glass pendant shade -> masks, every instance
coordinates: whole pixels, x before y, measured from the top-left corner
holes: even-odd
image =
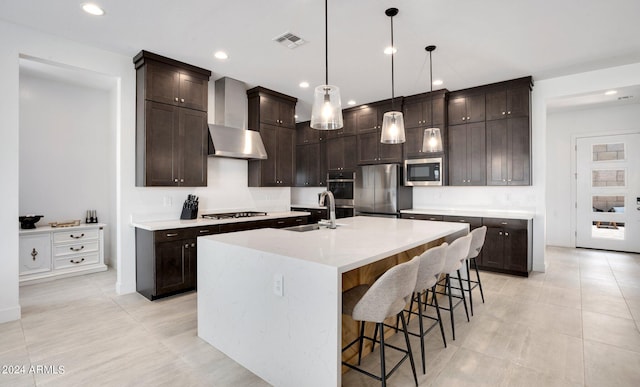
[[[390,111],[385,113],[383,117],[383,121],[381,133],[381,137],[380,142],[386,144],[399,144],[405,142],[405,133],[403,116],[403,112],[394,111]]]
[[[333,130],[343,128],[343,118],[341,104],[340,92],[338,86],[328,85],[322,85],[315,88],[314,99],[311,115],[311,128],[321,130]]]
[[[442,141],[441,132],[439,128],[428,128],[424,130],[422,150],[423,153],[427,153],[442,152],[443,150],[443,146]]]

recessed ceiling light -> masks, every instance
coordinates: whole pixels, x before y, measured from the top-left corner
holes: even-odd
[[[394,55],[397,51],[397,48],[389,46],[390,47],[386,47],[384,51],[385,54],[390,55],[393,53]]]
[[[86,12],[92,15],[99,16],[101,16],[105,14],[105,12],[102,8],[97,5],[90,3],[84,3],[86,4],[82,4],[82,9]]]
[[[309,87],[309,83],[305,81],[304,81],[300,83],[299,86],[299,87],[303,88],[307,88]]]
[[[215,58],[223,60],[228,59],[228,54],[226,52],[222,51],[218,51],[214,53]]]
[[[605,94],[606,95],[613,95],[617,94],[617,91],[615,90],[608,90],[610,91],[606,91]]]
[[[443,81],[438,79],[436,80],[434,80],[433,83],[434,86],[439,86],[443,84]]]
[[[349,100],[347,103],[347,104],[352,106],[356,104],[356,101],[354,100]]]

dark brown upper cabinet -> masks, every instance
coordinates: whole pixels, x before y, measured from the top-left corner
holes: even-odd
[[[211,74],[209,70],[203,69],[142,50],[134,59],[137,77],[136,116],[136,186],[207,186],[207,160],[208,146],[207,109],[208,81]]]
[[[261,87],[256,87],[247,91],[249,102],[249,129],[258,130],[260,122],[261,123],[295,129],[295,106],[297,102],[296,98],[271,90]]]
[[[327,169],[326,160],[326,142],[320,140],[320,135],[322,135],[327,131],[321,131],[310,128],[310,121],[296,123],[296,135],[297,143],[296,147],[295,180],[295,186],[300,187],[326,186],[326,173]]]
[[[343,137],[329,138],[326,143],[326,164],[328,170],[355,170],[357,166],[356,153],[356,147],[357,141],[356,136],[341,136]]]
[[[508,118],[530,116],[530,96],[532,84],[531,76],[501,83],[487,91],[486,96],[486,121]]]
[[[317,130],[310,127],[310,121],[304,121],[296,124],[296,145],[309,144],[314,143],[318,143],[321,139],[321,135],[324,135],[326,131]]]
[[[263,141],[268,158],[264,160],[248,160],[248,182],[250,187],[293,186],[295,181],[295,160],[296,140],[295,109],[297,99],[262,87],[257,87],[247,91],[248,99],[248,115],[249,129],[259,131]]]
[[[528,117],[519,117],[502,120],[486,121],[486,146],[487,185],[530,185],[530,126]]]
[[[448,126],[448,176],[449,185],[458,186],[479,186],[486,185],[486,178],[485,127],[485,122],[474,123]]]
[[[448,125],[454,125],[475,122],[485,121],[485,94],[481,92],[471,90],[473,91],[455,92],[450,94],[448,104]]]
[[[432,153],[424,153],[422,150],[424,131],[425,128],[434,127],[440,128],[442,139],[444,143],[443,149],[446,149],[446,111],[447,95],[448,91],[443,89],[432,93],[424,93],[408,97],[404,97],[403,107],[406,141],[405,146],[405,153],[407,158],[416,158],[437,156],[441,156],[443,152],[438,154]],[[433,123],[432,120],[432,106],[433,108]]]
[[[384,144],[380,143],[382,124],[384,113],[392,110],[392,105],[390,100],[384,100],[355,108],[356,114],[357,150],[357,164],[360,165],[402,162],[404,149],[403,144]],[[400,112],[402,104],[402,98],[396,98],[393,107]]]
[[[321,131],[321,137],[329,138],[333,138],[348,135],[356,135],[357,115],[357,111],[350,109],[343,109],[343,127],[335,130]]]

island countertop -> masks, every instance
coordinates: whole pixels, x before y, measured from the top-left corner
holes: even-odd
[[[420,221],[404,219],[395,219],[357,216],[338,220],[336,229],[322,227],[318,230],[303,232],[267,228],[236,233],[213,235],[201,238],[247,248],[254,250],[321,264],[337,268],[338,272],[342,273],[441,238],[459,233],[464,234],[468,233],[469,225],[460,223]]]

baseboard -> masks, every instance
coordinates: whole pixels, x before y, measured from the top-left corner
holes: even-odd
[[[0,323],[8,322],[18,320],[21,318],[21,308],[18,304],[18,306],[11,308],[4,309],[0,310]]]

